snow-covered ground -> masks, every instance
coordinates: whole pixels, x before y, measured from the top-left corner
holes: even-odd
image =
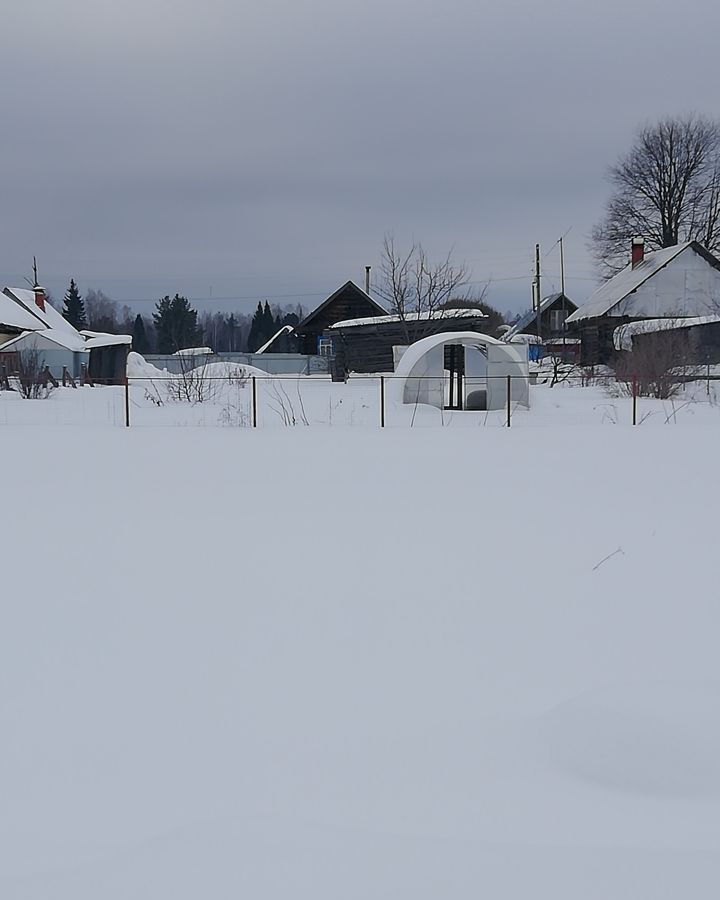
[[[231,900],[453,898],[579,900],[714,900],[720,880],[720,669],[715,527],[718,418],[692,428],[542,427],[522,435],[508,429],[412,429],[312,428],[273,429],[61,427],[2,428],[3,502],[3,621],[0,633],[0,896],[5,900]]]
[[[130,427],[183,426],[251,427],[253,423],[253,380],[254,376],[258,427],[350,426],[377,429],[381,420],[381,376],[352,376],[347,383],[332,383],[328,376],[270,376],[249,366],[219,362],[202,368],[198,377],[180,377],[161,372],[143,361],[145,368],[133,367],[129,390]],[[551,371],[540,370],[540,381],[530,387],[531,409],[513,403],[512,427],[599,425],[623,425],[632,423],[632,399],[606,374],[585,386],[578,376],[550,387]],[[125,425],[125,387],[71,387],[54,390],[46,400],[25,401],[14,391],[0,391],[0,428],[5,425]],[[687,385],[671,400],[637,399],[637,423],[645,427],[696,424],[720,424],[720,382],[699,380]],[[386,427],[506,427],[506,411],[478,412],[443,411],[423,404],[394,404],[391,376],[384,376]]]

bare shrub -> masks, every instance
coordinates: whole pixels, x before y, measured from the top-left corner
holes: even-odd
[[[678,331],[665,331],[638,335],[633,338],[632,351],[621,351],[616,359],[615,371],[617,382],[616,390],[621,394],[630,395],[636,392],[637,396],[666,400],[677,396],[688,382],[699,375],[701,368],[687,363],[686,339],[683,333]]]
[[[217,383],[212,379],[208,377],[208,365],[207,360],[197,367],[196,363],[197,359],[191,355],[180,355],[180,373],[168,380],[166,386],[167,400],[175,402],[186,402],[193,405],[214,399],[217,392]]]
[[[242,388],[248,383],[250,376],[241,368],[234,368],[229,363],[224,374],[216,375],[218,363],[211,363],[206,355],[198,366],[198,356],[188,355],[179,355],[180,365],[180,372],[167,378],[165,382],[166,400],[170,402],[184,402],[193,405],[201,403],[223,400],[229,387]]]
[[[49,374],[43,357],[39,350],[32,348],[17,351],[17,366],[14,381],[14,385],[24,399],[44,399],[48,397],[57,383]]]

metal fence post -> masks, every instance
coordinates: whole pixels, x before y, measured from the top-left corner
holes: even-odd
[[[126,375],[125,382],[125,423],[126,427],[130,427],[130,412],[129,389],[129,379]]]
[[[256,380],[256,376],[252,376],[252,424],[253,428],[257,428],[257,395]]]
[[[512,376],[508,375],[507,378],[507,428],[511,427],[511,404],[512,400],[511,393],[511,382]]]
[[[380,378],[380,423],[381,427],[385,427],[385,377],[381,375]]]
[[[637,378],[634,374],[632,382],[632,423],[634,427],[637,423]]]

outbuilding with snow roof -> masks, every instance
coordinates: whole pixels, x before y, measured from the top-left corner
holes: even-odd
[[[406,347],[428,336],[448,332],[484,332],[488,318],[481,308],[464,308],[439,309],[428,312],[375,316],[345,320],[336,323],[326,330],[325,335],[329,342],[336,367],[349,372],[364,373],[393,372],[395,359]]]
[[[633,322],[645,320],[707,316],[720,312],[720,261],[696,240],[645,254],[642,240],[634,239],[631,264],[596,290],[590,299],[567,319],[568,329],[581,336],[581,361],[587,365],[610,362],[615,351],[613,335],[618,327]]]

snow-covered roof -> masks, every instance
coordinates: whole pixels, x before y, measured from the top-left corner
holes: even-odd
[[[528,344],[538,344],[542,343],[542,339],[536,334],[518,333],[520,334],[514,334],[509,337],[506,335],[502,335],[502,340],[507,343]]]
[[[208,347],[195,347],[193,348],[185,348],[174,352],[173,356],[190,356],[209,355],[213,353],[212,349]]]
[[[46,301],[44,310],[37,306],[34,291],[25,289],[5,287],[0,295],[0,327],[3,325],[22,330],[21,334],[0,346],[4,349],[8,349],[30,333],[36,334],[59,346],[74,352],[79,352],[105,346],[128,345],[132,344],[132,337],[128,335],[115,335],[84,330],[80,332]]]
[[[77,330],[65,319],[59,311],[55,309],[46,301],[44,311],[36,305],[35,291],[26,289],[5,287],[3,293],[42,322],[48,328],[61,330],[76,334]],[[29,326],[26,330],[36,330]]]
[[[520,317],[502,337],[504,341],[511,342],[514,337],[520,334],[537,318],[538,310],[534,309],[530,309],[523,313]],[[563,296],[562,292],[557,292],[547,296],[542,299],[539,312],[541,314],[545,311]],[[575,308],[575,304],[565,294],[565,300],[571,307]]]
[[[568,324],[586,319],[606,315],[632,315],[633,311],[629,309],[617,310],[618,306],[645,283],[681,255],[689,251],[696,253],[716,268],[720,268],[720,262],[696,242],[692,241],[646,254],[644,259],[634,267],[629,265],[595,291],[588,301],[567,319]]]
[[[38,329],[40,330],[25,331],[4,344],[0,345],[0,353],[10,349],[31,335],[40,338],[45,339],[65,349],[75,352],[80,352],[87,349],[85,342],[80,336],[58,329]]]
[[[48,326],[39,315],[40,311],[36,306],[34,311],[28,309],[14,297],[9,288],[5,288],[0,295],[0,326],[4,325],[16,329],[27,331],[41,330]]]
[[[709,316],[678,317],[642,320],[621,325],[613,331],[613,341],[616,350],[624,350],[629,351],[633,350],[632,341],[635,335],[671,330],[675,330],[700,325],[716,323],[720,322],[720,315],[707,315]]]
[[[123,335],[99,333],[93,333],[83,332],[84,335],[93,334],[93,337],[87,336],[85,343],[85,348],[89,349],[93,349],[110,346],[132,345],[132,336],[128,335]]]
[[[409,322],[431,320],[435,321],[451,319],[466,318],[478,319],[488,317],[480,308],[460,308],[458,309],[446,309],[420,313],[407,313],[403,316],[397,315],[387,315],[354,319],[341,321],[328,327],[334,329],[383,324],[405,321]]]
[[[381,315],[386,314],[386,310],[368,294],[360,288],[351,280],[349,280],[339,288],[329,297],[307,315],[296,327],[297,333],[302,333],[304,328],[314,319],[336,300],[339,296],[349,289],[359,297],[363,298],[368,306],[375,309]]]

